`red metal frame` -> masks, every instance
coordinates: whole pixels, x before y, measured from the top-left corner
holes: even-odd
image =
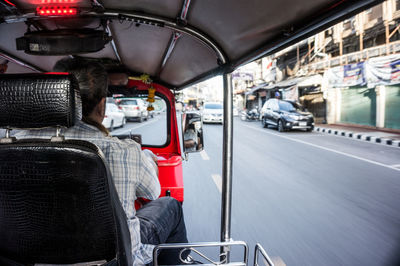
[[[170,141],[166,146],[160,147],[149,147],[143,146],[142,149],[148,149],[158,156],[159,176],[161,187],[161,197],[166,196],[168,191],[170,196],[183,203],[184,200],[184,189],[182,167],[182,163],[181,146],[180,146],[178,126],[176,115],[175,98],[172,92],[168,89],[158,84],[147,84],[141,81],[133,80],[129,80],[128,86],[129,88],[134,87],[139,91],[146,91],[147,93],[149,87],[156,89],[156,93],[159,93],[165,96],[169,103],[170,109],[168,120],[169,126]]]

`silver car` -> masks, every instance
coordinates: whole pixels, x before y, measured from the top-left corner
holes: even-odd
[[[138,121],[141,122],[148,119],[148,114],[147,107],[145,103],[142,99],[136,98],[131,99],[129,98],[125,98],[127,99],[122,99],[119,103],[119,105],[124,113],[126,118],[129,120],[133,119]]]
[[[206,102],[204,105],[203,112],[202,110],[203,116],[203,122],[206,123],[223,123],[223,106],[221,103],[215,102]]]

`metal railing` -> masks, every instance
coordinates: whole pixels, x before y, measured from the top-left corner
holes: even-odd
[[[237,265],[246,266],[248,262],[248,247],[246,243],[242,241],[232,241],[228,242],[210,242],[196,243],[174,244],[161,244],[155,247],[153,251],[153,266],[158,266],[159,265],[157,261],[159,254],[161,250],[172,249],[181,249],[179,255],[179,259],[182,264],[186,264],[217,265],[231,265],[229,266]],[[238,246],[243,248],[243,260],[239,261],[235,261],[231,262],[227,261],[225,254],[220,253],[218,261],[214,260],[210,258],[202,252],[199,251],[199,248],[221,248],[223,247],[230,250],[233,246]],[[264,249],[258,242],[255,247],[254,256],[254,266],[259,266],[260,254],[262,259],[263,265],[274,266],[273,262]],[[183,253],[187,253],[188,251],[192,252],[186,258],[182,257]]]
[[[258,266],[259,265],[258,262],[259,254],[261,254],[264,260],[264,263],[265,265],[274,266],[274,264],[262,246],[258,243],[257,243],[255,247],[254,258],[254,266]]]
[[[248,247],[246,243],[242,241],[232,241],[228,242],[207,242],[201,243],[169,244],[161,244],[156,246],[153,251],[153,266],[158,266],[159,265],[157,261],[158,255],[161,250],[172,249],[181,249],[179,254],[179,258],[182,264],[195,264],[192,262],[198,262],[198,264],[213,265],[240,265],[244,266],[247,265],[248,259]],[[216,261],[210,258],[198,250],[200,248],[207,248],[211,247],[224,248],[229,249],[234,246],[238,246],[243,248],[243,260],[234,262],[227,262],[225,254],[220,254],[220,261]],[[188,251],[192,253],[186,257],[188,258],[182,258],[183,253]],[[200,262],[192,256],[196,255],[201,260],[205,262]]]

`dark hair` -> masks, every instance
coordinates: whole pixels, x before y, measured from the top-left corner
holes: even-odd
[[[107,96],[108,76],[105,67],[101,64],[94,61],[81,58],[65,58],[58,61],[54,66],[53,70],[57,72],[66,72],[70,73],[74,75],[78,81],[79,85],[82,102],[82,111],[83,117],[89,116],[101,99]]]

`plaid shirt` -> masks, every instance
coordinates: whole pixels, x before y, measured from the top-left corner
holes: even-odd
[[[111,137],[107,136],[95,127],[80,121],[73,127],[66,129],[62,129],[61,133],[67,139],[79,139],[88,141],[98,146],[103,152],[113,177],[117,192],[128,219],[132,246],[132,252],[134,265],[143,265],[149,263],[152,259],[152,252],[154,245],[141,244],[139,219],[135,216],[136,213],[134,203],[137,197],[141,197],[153,200],[157,199],[160,194],[160,185],[153,162],[141,151],[140,145],[130,139],[124,140],[120,140],[115,137]],[[15,136],[18,138],[48,138],[55,135],[55,128],[48,128],[37,130],[26,130],[18,132]]]

